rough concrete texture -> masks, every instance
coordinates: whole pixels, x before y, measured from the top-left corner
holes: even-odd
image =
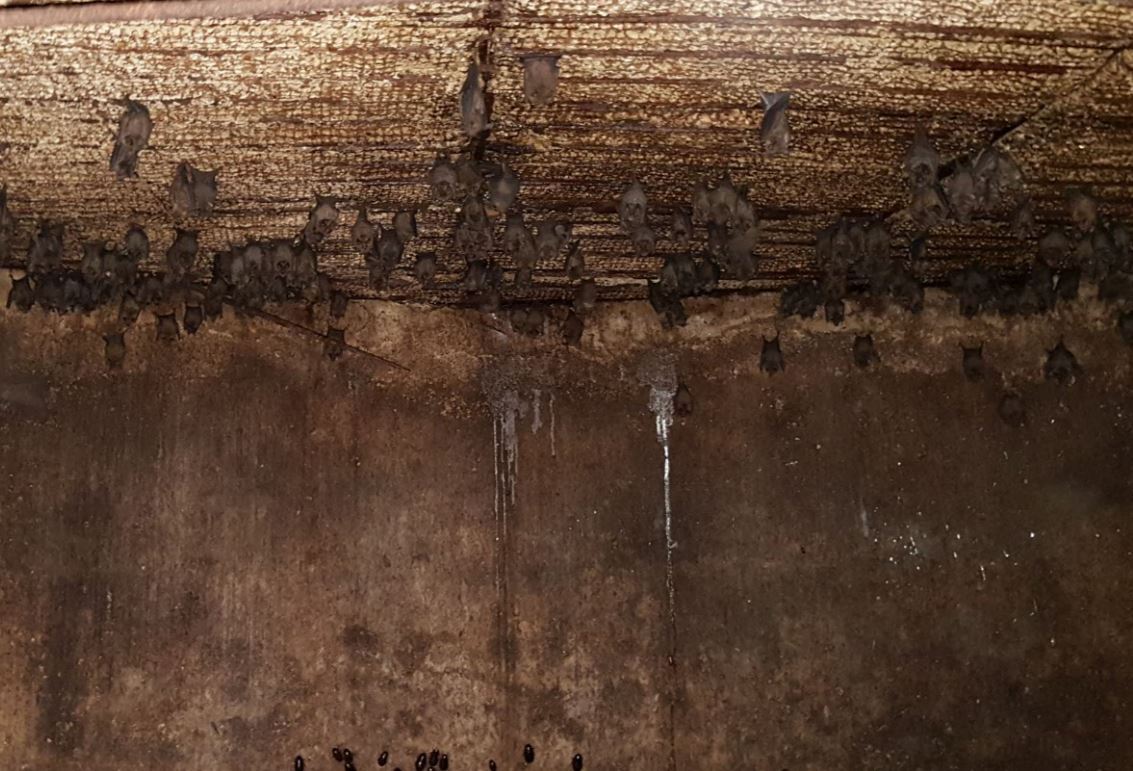
[[[536,768],[563,769],[577,750],[591,769],[1125,769],[1133,767],[1133,600],[1131,359],[1105,309],[1085,302],[1038,321],[958,320],[934,294],[922,318],[854,310],[844,330],[769,317],[762,297],[706,303],[683,330],[662,332],[643,304],[602,306],[578,349],[512,337],[498,321],[454,310],[356,304],[351,310],[351,342],[403,364],[403,371],[352,351],[331,363],[315,337],[261,318],[228,318],[170,346],[156,343],[148,313],[129,335],[125,368],[107,373],[99,337],[104,319],[0,312],[0,758],[12,769],[284,769],[302,752],[310,769],[331,769],[330,746],[350,745],[368,769],[384,747],[404,770],[421,749],[444,747],[458,768],[519,768],[522,744],[537,746]],[[667,537],[664,450],[647,383],[670,389],[674,374],[691,387],[696,411],[670,426],[671,537]],[[1086,374],[1065,389],[1041,379],[1043,354],[1063,334]],[[958,344],[983,340],[992,371],[982,385],[962,379]],[[780,330],[788,370],[772,378],[757,371],[759,339]],[[870,372],[852,367],[849,343],[859,329],[872,329],[882,362]],[[1018,390],[1028,406],[1028,424],[1013,430],[995,414],[1004,386]]]

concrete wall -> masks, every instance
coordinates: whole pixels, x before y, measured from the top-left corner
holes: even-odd
[[[330,745],[351,745],[369,769],[383,747],[404,770],[422,748],[445,748],[458,768],[518,768],[524,742],[537,746],[537,768],[568,769],[571,753],[584,752],[588,768],[803,769],[1126,769],[1133,766],[1133,538],[1133,405],[1129,358],[1101,309],[1083,305],[1041,322],[961,321],[933,306],[922,318],[852,316],[849,328],[872,328],[884,361],[874,372],[850,366],[850,332],[769,318],[764,301],[734,300],[701,307],[687,329],[664,333],[639,305],[604,307],[578,350],[510,337],[474,315],[376,305],[351,308],[351,341],[406,365],[402,371],[355,352],[331,363],[314,337],[261,319],[229,318],[169,347],[154,342],[148,316],[131,332],[125,368],[106,372],[99,335],[107,320],[0,312],[0,752],[8,769],[284,769],[301,752],[312,769],[331,769]],[[649,392],[674,372],[691,386],[697,407],[670,427],[671,550],[667,549],[664,456]],[[1042,351],[1064,333],[1087,373],[1069,389],[1041,381]],[[773,379],[756,371],[760,337],[779,325],[789,368]],[[959,342],[979,339],[995,371],[980,385],[959,375]],[[1028,425],[1013,430],[994,409],[1005,386],[1019,390],[1029,406]]]

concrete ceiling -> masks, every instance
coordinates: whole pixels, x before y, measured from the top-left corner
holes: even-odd
[[[129,222],[145,223],[158,256],[173,238],[166,191],[178,161],[220,170],[220,194],[212,217],[195,222],[207,252],[250,238],[293,236],[301,229],[315,193],[339,197],[345,216],[319,264],[355,297],[370,296],[363,259],[349,244],[349,226],[360,202],[384,223],[395,209],[416,208],[421,231],[383,297],[445,303],[465,300],[457,284],[465,260],[450,247],[455,210],[430,200],[424,179],[435,156],[462,148],[457,95],[476,42],[490,35],[497,65],[488,156],[506,158],[524,182],[519,201],[529,220],[552,216],[570,220],[604,298],[644,297],[644,278],[656,273],[668,245],[662,240],[657,257],[637,259],[617,225],[616,200],[631,175],[647,186],[659,234],[666,235],[669,207],[687,201],[693,183],[725,172],[747,186],[764,225],[758,278],[746,286],[764,289],[814,272],[813,233],[843,213],[870,215],[901,210],[907,197],[899,165],[916,126],[926,126],[947,160],[997,140],[1018,159],[1041,220],[1066,221],[1062,193],[1079,184],[1093,188],[1109,217],[1133,217],[1133,52],[1133,8],[1126,4],[1064,0],[885,1],[868,0],[676,1],[492,0],[369,5],[261,0],[206,3],[170,2],[31,5],[0,10],[0,174],[25,240],[38,217],[68,223],[67,258],[77,261],[83,240],[120,241]],[[1017,242],[997,220],[933,230],[926,258],[912,269],[929,282],[970,261],[1017,264],[1034,256],[1034,244]],[[148,105],[156,125],[136,179],[117,182],[108,165],[121,98],[129,96]],[[767,159],[759,151],[759,91],[791,90],[791,154]],[[523,99],[520,55],[560,53],[562,77],[555,102],[532,109]],[[534,289],[518,299],[560,299],[573,292],[559,265],[541,265]],[[423,292],[412,278],[412,258],[417,251],[437,251],[442,264],[436,288]]]

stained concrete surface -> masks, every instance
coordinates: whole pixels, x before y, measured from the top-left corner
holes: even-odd
[[[383,747],[403,769],[422,748],[445,747],[458,768],[519,768],[523,742],[537,745],[537,768],[565,768],[577,750],[590,768],[913,769],[1124,769],[1133,766],[1133,679],[1131,359],[1105,311],[1087,303],[1037,321],[956,320],[933,297],[923,318],[852,313],[845,331],[771,319],[758,298],[707,304],[686,329],[663,333],[640,305],[604,305],[578,350],[510,337],[471,313],[377,305],[352,307],[352,342],[402,362],[405,372],[356,353],[328,362],[317,339],[260,319],[228,318],[171,347],[156,343],[144,315],[122,372],[105,372],[97,319],[0,312],[0,717],[0,757],[18,769],[285,768],[301,752],[312,769],[331,769],[330,745],[351,745],[370,768]],[[671,427],[673,607],[666,586],[663,456],[640,363],[660,360],[691,386],[697,408]],[[1087,374],[1068,389],[1041,380],[1042,356],[1063,333]],[[971,385],[959,373],[959,342],[985,339],[989,381]],[[873,372],[852,369],[849,346],[856,328],[872,328],[883,360]],[[788,371],[772,378],[756,371],[760,338],[780,328]],[[1027,426],[1012,430],[994,412],[1005,386],[1019,390],[1030,409]]]

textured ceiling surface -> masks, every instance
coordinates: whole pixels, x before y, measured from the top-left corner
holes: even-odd
[[[917,126],[925,126],[946,161],[998,140],[1017,159],[1041,221],[1066,221],[1063,196],[1071,186],[1091,187],[1110,218],[1133,216],[1133,53],[1133,7],[1079,0],[911,2],[796,0],[687,2],[547,0],[456,1],[260,13],[249,17],[137,20],[137,14],[80,24],[37,23],[29,8],[0,10],[0,181],[20,222],[19,259],[37,219],[65,222],[67,259],[78,261],[82,240],[119,241],[132,221],[145,225],[158,256],[174,237],[167,190],[178,161],[219,171],[219,195],[212,216],[195,221],[206,254],[249,239],[291,237],[301,230],[316,194],[335,196],[344,211],[339,227],[319,255],[320,267],[355,296],[370,296],[363,257],[350,245],[349,230],[359,204],[369,206],[371,220],[387,223],[395,209],[416,209],[420,231],[382,296],[442,303],[465,300],[457,285],[466,260],[451,246],[456,210],[430,199],[426,178],[435,156],[462,150],[458,96],[466,68],[481,40],[489,39],[495,70],[488,85],[493,101],[487,156],[507,161],[523,181],[518,204],[530,222],[552,217],[569,220],[604,298],[642,297],[665,252],[670,207],[688,203],[692,184],[724,173],[748,187],[763,227],[755,289],[814,274],[814,233],[842,214],[873,216],[900,211],[907,201],[900,160]],[[915,273],[930,281],[971,260],[1015,264],[1034,256],[1034,243],[1017,241],[1002,221],[979,219],[933,229]],[[155,127],[134,179],[118,181],[109,167],[114,128],[125,96],[148,105]],[[631,176],[645,184],[660,242],[655,256],[638,259],[618,225],[616,201]],[[790,154],[764,158],[759,144],[760,91],[792,91]],[[560,54],[561,80],[553,103],[536,109],[524,101],[521,55]],[[557,299],[572,293],[561,264],[539,264],[531,291],[504,299]],[[412,276],[413,254],[436,250],[440,263],[436,287],[423,292]]]

